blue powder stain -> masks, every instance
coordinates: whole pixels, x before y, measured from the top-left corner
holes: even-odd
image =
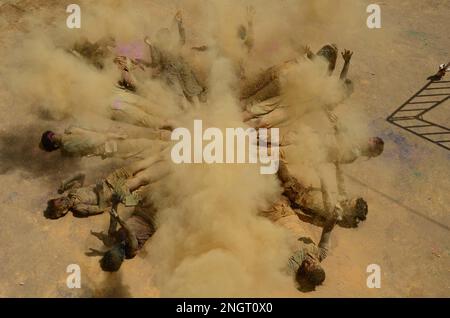
[[[18,193],[17,192],[13,192],[8,195],[8,196],[4,201],[3,199],[3,203],[10,203],[14,202],[17,198],[18,197]]]
[[[383,135],[384,139],[385,138],[392,141],[393,143],[397,145],[397,149],[396,153],[400,159],[411,159],[414,149],[410,143],[409,144],[407,140],[404,136],[398,135],[392,132]]]

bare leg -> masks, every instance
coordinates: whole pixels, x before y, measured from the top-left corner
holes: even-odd
[[[245,45],[247,49],[247,53],[250,53],[254,45],[254,37],[253,22],[253,18],[255,14],[255,10],[253,6],[248,6],[247,9],[247,31],[246,38],[244,42],[244,46]]]
[[[161,157],[158,153],[158,155],[154,155],[146,159],[138,161],[128,166],[127,169],[130,173],[132,175],[134,175],[141,171],[146,169],[150,167],[157,162],[163,159]]]
[[[182,15],[181,11],[177,11],[176,16],[175,14],[174,20],[177,25],[179,37],[179,40],[180,46],[184,46],[184,45],[186,41],[185,29],[183,24]]]
[[[115,217],[110,216],[110,222],[108,230],[108,236],[109,238],[113,238],[115,234],[117,226],[117,221]]]
[[[345,51],[341,53],[344,60],[344,65],[340,75],[340,79],[345,81],[345,80],[347,77],[348,72],[350,64],[350,61],[353,54],[354,53],[348,50],[343,50]]]
[[[126,185],[132,192],[140,187],[159,180],[165,176],[169,173],[169,168],[166,162],[160,161],[136,174],[133,178],[126,180]]]

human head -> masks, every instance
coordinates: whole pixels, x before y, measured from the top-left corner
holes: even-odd
[[[56,150],[60,148],[59,144],[55,141],[55,138],[54,138],[56,134],[52,131],[45,131],[42,135],[40,144],[40,148],[44,150],[44,151],[51,152]]]
[[[103,271],[111,272],[115,272],[119,270],[123,261],[125,258],[125,246],[123,242],[113,246],[110,250],[106,252],[100,261],[100,264]]]
[[[52,219],[57,219],[67,214],[69,210],[72,206],[72,202],[69,198],[65,197],[61,197],[59,198],[53,199],[48,201],[48,205],[46,210],[44,213],[45,217]]]
[[[324,46],[317,52],[317,56],[321,56],[327,60],[329,64],[328,66],[328,70],[330,74],[334,71],[336,64],[338,52],[338,47],[334,44],[328,44]]]
[[[342,220],[339,221],[339,225],[346,227],[353,227],[353,228],[358,226],[359,222],[366,220],[368,211],[368,205],[366,201],[361,197],[356,197],[348,200],[342,201],[341,204],[343,211]]]
[[[247,30],[245,26],[243,25],[239,25],[238,30],[238,36],[241,40],[245,40],[245,39],[247,35]]]
[[[315,290],[315,287],[322,284],[325,279],[325,272],[317,259],[312,257],[308,255],[299,268],[297,272],[296,279],[299,284],[302,291],[311,291]]]
[[[379,137],[370,137],[365,148],[364,150],[363,148],[363,154],[369,157],[369,158],[376,157],[382,154],[382,153],[384,149],[384,140]]]

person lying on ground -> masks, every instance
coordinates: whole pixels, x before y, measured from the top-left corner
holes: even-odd
[[[338,184],[340,195],[336,204],[332,204],[329,190],[324,178],[320,178],[320,187],[307,186],[302,183],[288,171],[287,163],[280,162],[278,173],[277,175],[281,183],[283,190],[283,194],[289,201],[291,206],[302,220],[307,220],[312,223],[320,225],[325,223],[336,214],[338,217],[337,221],[339,226],[346,227],[357,227],[360,222],[366,220],[368,212],[368,206],[366,201],[361,197],[354,197],[348,198]]]
[[[153,153],[158,153],[169,145],[169,141],[156,140],[152,140],[145,138],[131,139],[124,135],[108,132],[98,132],[93,130],[77,127],[69,127],[62,133],[56,133],[50,130],[46,131],[42,134],[39,147],[43,150],[49,152],[60,150],[63,156],[73,157],[98,156],[103,159],[112,157],[126,159],[137,155],[142,152]]]
[[[276,224],[280,225],[288,230],[292,237],[298,237],[299,232],[303,234],[294,244],[293,253],[289,259],[287,265],[287,272],[294,277],[301,291],[310,291],[314,290],[316,286],[321,285],[325,279],[325,272],[320,264],[327,256],[329,252],[331,233],[337,220],[337,214],[327,220],[323,227],[319,244],[316,245],[311,238],[304,235],[303,226],[292,208],[288,198],[283,195],[272,207],[270,210],[261,212],[260,215],[266,217]]]
[[[148,185],[161,179],[169,173],[167,165],[161,160],[159,156],[154,156],[146,159],[138,161],[126,167],[117,169],[106,178],[98,182],[94,185],[84,186],[85,175],[80,173],[62,182],[57,192],[63,194],[67,192],[64,196],[49,200],[47,208],[44,213],[47,218],[56,219],[65,216],[69,211],[73,212],[75,216],[85,217],[103,213],[107,207],[111,205],[112,195],[116,193],[120,194],[126,206],[134,206],[140,201],[140,193],[138,189],[143,186]]]
[[[108,235],[112,241],[112,246],[109,250],[105,252],[100,262],[102,270],[109,272],[115,272],[119,270],[124,260],[134,258],[151,236],[155,233],[156,229],[154,218],[156,213],[155,207],[151,204],[144,206],[138,206],[129,218],[125,220],[118,214],[117,208],[121,200],[118,198],[114,197],[112,207],[110,210],[110,223],[108,231]],[[120,226],[117,231],[117,224]]]

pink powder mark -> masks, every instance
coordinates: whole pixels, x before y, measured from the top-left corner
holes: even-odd
[[[118,110],[122,109],[122,104],[120,100],[119,99],[115,99],[112,104],[112,108]]]
[[[118,43],[115,50],[116,50],[116,54],[120,56],[124,56],[135,59],[142,59],[144,55],[144,44],[140,42],[131,42],[127,43]]]
[[[274,41],[272,42],[271,42],[268,48],[268,50],[270,53],[274,53],[275,51],[279,49],[280,45],[279,45],[278,41]]]

